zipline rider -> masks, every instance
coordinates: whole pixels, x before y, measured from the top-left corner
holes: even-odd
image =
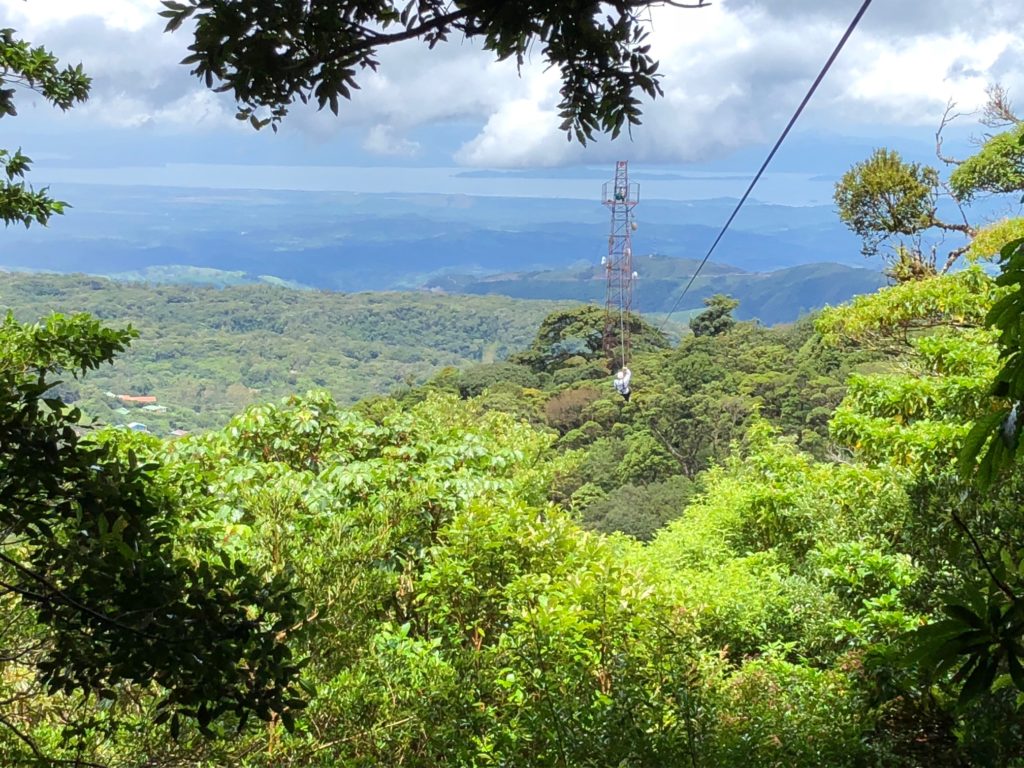
[[[631,394],[630,384],[631,378],[631,372],[629,368],[625,366],[618,371],[614,379],[613,384],[617,392],[622,395],[625,401],[629,402]]]

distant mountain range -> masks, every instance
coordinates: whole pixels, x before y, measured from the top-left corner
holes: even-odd
[[[741,301],[736,314],[742,319],[757,319],[768,325],[789,321],[827,304],[839,304],[858,294],[873,292],[886,283],[884,277],[875,271],[830,263],[806,264],[765,273],[750,273],[728,265],[707,263],[678,307],[681,315],[703,308],[703,299],[717,293],[726,293]],[[605,273],[600,266],[585,265],[574,269],[499,274],[484,276],[451,274],[428,281],[425,287],[437,291],[483,295],[491,294],[527,299],[573,299],[585,302],[603,302],[605,294]],[[699,261],[647,255],[636,260],[638,276],[634,288],[634,307],[641,312],[662,313],[671,311],[698,265]]]
[[[250,190],[191,190],[174,188],[61,185],[60,194],[75,206],[45,229],[7,230],[0,240],[0,268],[102,275],[136,281],[224,286],[258,282],[344,292],[424,289],[521,297],[603,301],[603,276],[599,264],[606,245],[607,212],[597,200],[477,197],[456,195],[323,193]],[[715,254],[718,264],[708,266],[680,309],[700,307],[704,296],[727,291],[741,300],[740,315],[770,323],[792,319],[802,312],[876,288],[883,282],[876,270],[864,269],[858,243],[828,206],[793,207],[748,202]],[[727,198],[695,201],[643,201],[636,211],[639,222],[633,250],[642,256],[636,302],[644,311],[663,311],[672,303],[736,202]]]

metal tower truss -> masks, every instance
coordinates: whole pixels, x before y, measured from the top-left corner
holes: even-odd
[[[603,337],[604,349],[615,370],[626,365],[631,357],[630,320],[635,275],[632,250],[631,235],[636,226],[632,211],[639,202],[639,185],[628,180],[628,161],[617,161],[614,180],[604,183],[602,196],[604,205],[610,209],[611,215],[607,257],[603,261],[606,274],[606,307]]]

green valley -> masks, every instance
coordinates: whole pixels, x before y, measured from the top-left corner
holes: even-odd
[[[318,387],[330,389],[341,402],[350,403],[404,384],[420,382],[442,366],[499,359],[527,344],[540,321],[555,304],[490,297],[451,298],[423,293],[344,294],[264,286],[211,287],[122,283],[98,277],[0,273],[0,307],[11,309],[20,320],[32,320],[52,311],[87,312],[102,319],[135,326],[141,337],[114,367],[101,370],[80,385],[69,384],[63,395],[104,424],[143,423],[156,434],[221,426],[244,405]],[[110,395],[156,398],[152,402],[123,400]]]

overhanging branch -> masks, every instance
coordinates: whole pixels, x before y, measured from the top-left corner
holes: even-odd
[[[18,588],[11,588],[30,599],[41,601],[56,599],[111,626],[127,631],[148,639],[158,639],[156,636],[129,625],[125,624],[102,612],[88,606],[69,595],[45,577],[4,554],[0,552],[0,561],[9,565],[19,573],[47,589],[50,594],[41,594]]]

